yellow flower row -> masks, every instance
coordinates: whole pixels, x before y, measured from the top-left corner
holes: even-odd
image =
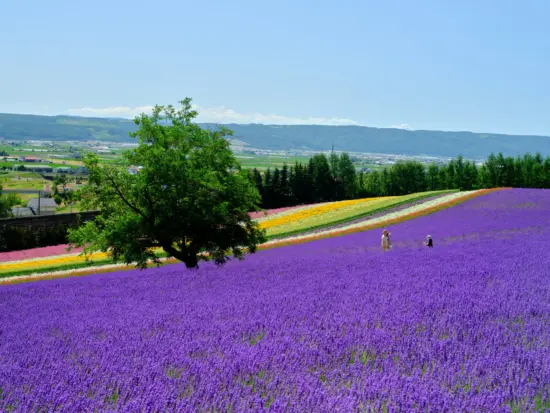
[[[77,255],[72,255],[68,256],[61,256],[24,262],[17,262],[1,265],[0,273],[28,269],[33,269],[47,267],[53,267],[84,262],[87,259],[83,256]],[[108,259],[107,253],[97,252],[89,255],[89,259],[95,261]]]
[[[388,198],[364,198],[360,199],[343,201],[329,203],[318,206],[297,211],[293,213],[280,217],[266,220],[260,223],[260,228],[268,229],[285,225],[292,223],[301,222],[310,218],[331,213],[335,211],[346,210],[351,207],[361,208],[366,204],[374,200],[380,200]]]

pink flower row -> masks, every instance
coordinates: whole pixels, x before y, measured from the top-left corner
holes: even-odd
[[[52,256],[63,255],[70,253],[77,253],[81,251],[81,249],[76,249],[69,251],[71,252],[66,251],[67,245],[60,245],[26,250],[7,252],[0,252],[0,263],[5,262],[16,261],[28,259],[48,257]],[[272,209],[260,212],[254,212],[250,213],[251,218],[256,219],[264,217],[264,216],[282,212],[300,207],[298,206],[294,206],[292,207],[288,207]]]
[[[80,253],[81,249],[74,249],[69,252],[65,249],[69,246],[67,245],[59,245],[53,246],[26,250],[6,252],[0,253],[0,263],[5,262],[16,261],[28,259],[39,258],[61,255],[76,253]]]

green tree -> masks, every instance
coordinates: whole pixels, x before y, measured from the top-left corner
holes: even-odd
[[[145,268],[150,260],[158,264],[153,248],[160,247],[171,256],[185,263],[187,268],[196,268],[200,260],[212,259],[220,266],[232,256],[242,259],[246,250],[253,254],[260,243],[266,241],[265,232],[249,217],[248,211],[257,210],[261,195],[241,169],[225,138],[232,133],[225,128],[215,131],[201,128],[194,121],[197,115],[191,106],[191,98],[181,101],[181,108],[177,109],[172,106],[155,106],[151,116],[143,114],[134,120],[139,129],[130,135],[138,139],[138,147],[124,153],[122,164],[101,164],[95,154],[87,155],[85,163],[91,173],[85,189],[87,206],[101,211],[97,218],[69,232],[69,240],[74,247],[85,246],[84,252],[103,251],[109,253],[116,262],[136,263],[139,268]],[[133,173],[127,168],[131,165],[142,167],[138,173]]]
[[[338,200],[343,198],[343,194],[344,190],[343,186],[342,177],[339,169],[340,165],[340,157],[335,153],[333,148],[328,158],[332,183],[330,186],[330,193],[329,197],[333,200]]]
[[[313,184],[315,192],[315,202],[331,201],[333,192],[334,181],[331,172],[329,162],[325,154],[315,154],[310,160],[313,172]]]
[[[22,199],[15,193],[9,193],[2,195],[2,187],[0,184],[0,218],[10,217],[12,214],[11,212],[12,208],[22,203]]]
[[[281,204],[282,194],[281,171],[276,167],[273,172],[272,179],[272,187],[273,195],[272,202],[269,208],[278,208]]]
[[[260,194],[263,200],[264,190],[263,185],[262,176],[258,169],[254,167],[253,171],[253,175],[254,183]]]
[[[59,194],[62,196],[64,196],[66,188],[67,182],[68,184],[68,179],[66,175],[62,174],[63,175],[58,175],[54,178],[53,183],[53,194],[54,196]],[[62,187],[63,190],[61,194],[59,191],[59,186],[63,186]]]
[[[286,163],[284,163],[281,171],[280,184],[281,202],[281,206],[289,206],[291,203],[292,196],[291,185],[291,173]]]
[[[0,218],[5,218],[10,216],[11,214],[10,208],[9,204],[3,195],[2,190],[3,189],[1,185],[0,186]]]
[[[63,201],[62,197],[58,194],[55,194],[54,198],[54,202],[59,206]]]
[[[357,180],[355,167],[350,156],[346,153],[342,153],[340,156],[337,169],[338,175],[338,179],[340,180],[343,192],[343,199],[352,199],[356,196],[357,190]]]
[[[427,184],[428,190],[433,191],[439,188],[439,169],[438,165],[434,163],[430,163],[428,167],[427,174]]]
[[[271,208],[272,203],[273,205],[274,196],[273,175],[269,167],[264,174],[264,183],[263,185],[264,191],[262,195],[262,208]]]

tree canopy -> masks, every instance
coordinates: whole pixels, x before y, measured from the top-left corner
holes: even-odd
[[[249,211],[257,210],[261,199],[258,190],[241,171],[225,137],[232,134],[226,127],[216,130],[203,129],[193,121],[198,113],[191,108],[191,98],[180,102],[181,106],[178,110],[172,106],[155,106],[152,115],[143,114],[134,120],[139,129],[130,135],[138,139],[138,147],[125,153],[122,164],[101,164],[95,154],[88,154],[84,161],[90,172],[89,179],[81,194],[86,208],[100,210],[100,216],[69,232],[71,246],[84,246],[85,253],[96,251],[108,252],[114,260],[137,264],[138,268],[145,268],[148,261],[160,263],[153,249],[158,246],[171,256],[185,263],[188,268],[196,268],[200,260],[212,259],[219,265],[223,264],[232,256],[242,259],[246,251],[254,253],[260,243],[265,241],[265,233],[249,216]]]

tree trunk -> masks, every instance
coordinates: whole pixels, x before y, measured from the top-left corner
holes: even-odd
[[[185,251],[181,251],[175,248],[168,244],[169,245],[162,245],[162,248],[171,256],[184,263],[188,269],[194,269],[198,268],[198,258],[197,254],[187,250]]]
[[[188,254],[186,258],[183,260],[182,260],[188,269],[198,269],[198,259],[197,255],[193,254]]]

